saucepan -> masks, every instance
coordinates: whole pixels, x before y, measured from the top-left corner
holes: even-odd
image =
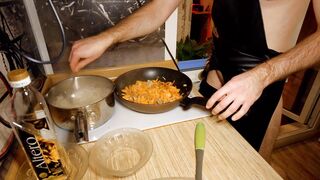
[[[114,105],[114,85],[112,81],[107,78],[101,76],[87,75],[80,76],[76,76],[62,81],[51,87],[45,96],[53,120],[57,126],[67,130],[73,130],[75,135],[76,141],[79,143],[88,141],[88,130],[92,130],[102,125],[110,119],[113,113]]]
[[[179,105],[186,109],[190,108],[192,104],[197,104],[203,106],[205,106],[207,99],[203,97],[196,97],[190,98],[188,97],[192,89],[192,82],[190,78],[182,72],[172,69],[161,67],[146,67],[132,70],[125,73],[119,76],[115,81],[115,94],[119,101],[128,108],[139,112],[152,114],[166,112],[173,109]],[[134,84],[138,80],[142,81],[153,80],[157,79],[160,81],[167,82],[173,82],[174,86],[176,86],[180,91],[181,98],[174,101],[160,104],[141,104],[129,101],[123,98],[122,91],[126,86]]]

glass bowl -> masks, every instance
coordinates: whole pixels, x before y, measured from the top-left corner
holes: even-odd
[[[152,142],[148,135],[142,131],[138,129],[132,128],[122,128],[109,132],[99,139],[94,146],[93,146],[89,156],[89,165],[92,170],[97,174],[104,177],[109,176],[121,176],[119,177],[127,176],[134,173],[147,163],[148,159],[149,160],[153,150]]]

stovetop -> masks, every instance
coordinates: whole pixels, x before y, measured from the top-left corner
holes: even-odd
[[[116,100],[113,114],[111,118],[107,122],[101,126],[93,130],[89,131],[89,140],[90,142],[98,140],[101,137],[106,133],[112,130],[120,128],[136,128],[142,130],[144,130],[162,126],[176,123],[195,119],[208,116],[210,115],[209,111],[208,111],[203,108],[194,106],[188,110],[184,110],[179,106],[167,112],[162,113],[158,114],[147,114],[136,112],[125,107],[121,103]],[[57,138],[62,142],[75,142],[73,133],[60,128],[56,127]]]

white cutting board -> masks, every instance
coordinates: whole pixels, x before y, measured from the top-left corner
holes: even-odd
[[[116,100],[113,114],[111,118],[103,125],[89,132],[89,141],[95,141],[108,132],[115,129],[122,128],[136,128],[142,130],[158,127],[175,123],[186,121],[208,116],[210,115],[210,112],[202,108],[194,106],[187,110],[184,110],[179,106],[167,112],[158,114],[147,114],[136,112],[125,107],[120,103]],[[74,139],[73,133],[60,128],[56,127],[57,138],[62,142],[75,142]]]

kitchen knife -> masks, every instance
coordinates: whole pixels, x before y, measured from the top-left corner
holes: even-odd
[[[205,142],[205,127],[203,123],[202,122],[198,122],[196,126],[194,139],[195,141],[195,145],[196,161],[196,165],[195,180],[202,180],[202,168],[204,152]]]

